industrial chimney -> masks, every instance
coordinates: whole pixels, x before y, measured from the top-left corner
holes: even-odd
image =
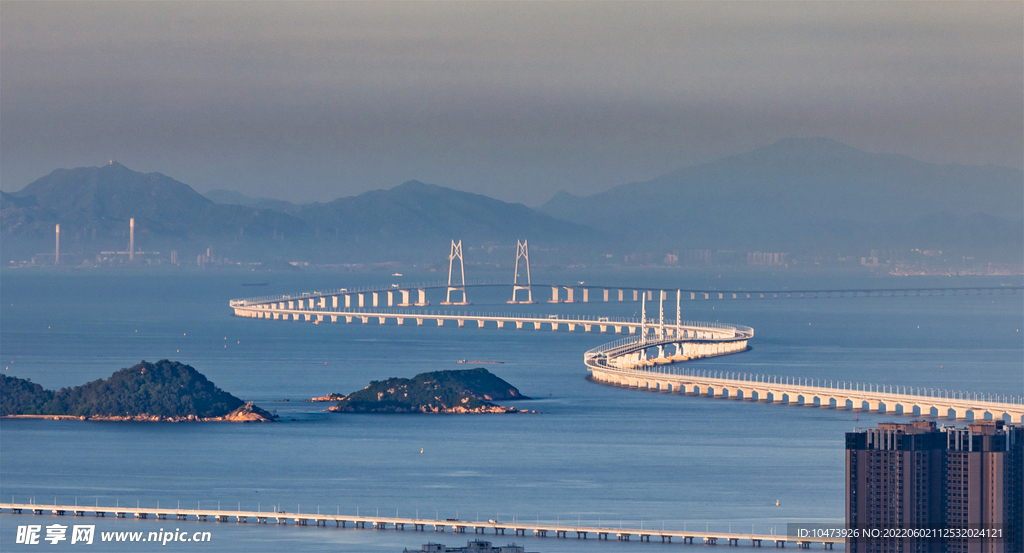
[[[60,225],[56,223],[56,237],[55,260],[55,265],[59,264],[59,260],[60,238]]]
[[[130,234],[129,257],[129,261],[134,261],[134,236],[135,222],[134,218],[130,218]]]

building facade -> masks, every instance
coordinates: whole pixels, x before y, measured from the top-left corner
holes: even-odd
[[[846,434],[846,513],[847,527],[862,532],[847,541],[847,550],[853,552],[951,552],[1007,553],[1024,550],[1024,490],[1021,483],[1024,478],[1024,427],[1007,425],[1000,421],[980,421],[963,428],[937,428],[933,421],[915,421],[908,424],[888,423]],[[908,530],[931,529],[990,529],[1000,534],[983,538],[951,537],[948,532],[942,537],[900,532],[886,537],[885,529]],[[882,536],[863,536],[863,530],[882,530]]]

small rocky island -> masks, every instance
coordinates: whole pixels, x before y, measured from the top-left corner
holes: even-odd
[[[154,363],[142,362],[132,367],[117,371],[108,378],[57,391],[47,390],[29,380],[0,375],[0,417],[62,418],[86,420],[137,421],[204,421],[267,422],[274,421],[277,417],[218,388],[203,375],[190,366],[166,360]]]
[[[328,409],[333,412],[358,413],[525,413],[530,411],[497,405],[492,401],[521,400],[531,399],[519,393],[517,388],[483,368],[464,370],[439,371],[419,374],[410,379],[402,378],[391,378],[384,381],[373,381],[364,389],[342,397],[337,404]],[[332,394],[324,397],[331,397],[341,394]]]

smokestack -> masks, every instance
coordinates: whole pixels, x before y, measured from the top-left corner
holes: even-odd
[[[134,218],[130,218],[130,235],[129,256],[129,260],[132,261],[134,260],[134,236],[135,222]]]
[[[60,236],[60,225],[56,223],[56,237],[55,260],[55,265],[60,263],[59,262]]]

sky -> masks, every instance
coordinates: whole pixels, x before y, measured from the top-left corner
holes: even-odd
[[[1024,148],[1024,3],[1020,2],[348,2],[4,2],[0,3],[0,190],[15,191],[58,168],[104,165],[112,158],[136,171],[164,173],[203,192],[216,188],[293,201],[324,201],[417,180],[536,206],[560,190],[583,196],[793,137],[825,136],[867,151],[903,154],[928,162],[1023,167]]]

